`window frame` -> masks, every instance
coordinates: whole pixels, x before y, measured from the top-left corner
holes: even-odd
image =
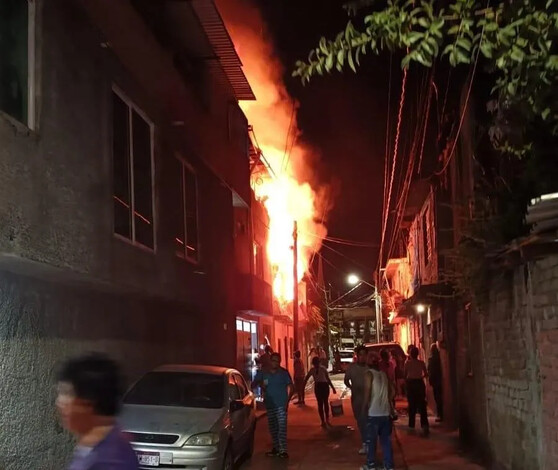
[[[111,90],[111,100],[113,92],[128,106],[128,111],[129,167],[130,195],[131,225],[131,239],[115,232],[115,214],[113,208],[112,225],[112,231],[115,238],[141,249],[154,254],[157,252],[157,216],[155,198],[155,126],[153,122],[142,109],[138,107],[128,95],[120,88],[113,83]],[[146,123],[149,127],[150,131],[150,151],[151,173],[151,196],[152,216],[153,248],[147,246],[136,240],[135,215],[135,201],[134,164],[132,111],[135,111]],[[114,161],[112,142],[114,138],[114,113],[111,114],[111,157]],[[114,174],[113,172],[112,191],[112,197],[114,205]]]
[[[424,263],[424,267],[430,266],[433,256],[432,238],[431,229],[431,224],[430,203],[424,210],[421,217],[422,233],[423,259]]]
[[[27,69],[26,98],[27,100],[26,119],[21,119],[0,108],[0,116],[17,125],[22,125],[31,131],[37,131],[37,119],[36,112],[37,106],[36,101],[37,85],[36,80],[37,72],[36,68],[37,46],[36,42],[37,32],[37,0],[26,0],[27,4]]]
[[[264,280],[265,276],[265,261],[264,257],[263,248],[261,244],[257,241],[253,239],[253,272],[254,276],[260,279]]]
[[[231,374],[233,375],[236,385],[242,400],[246,398],[249,394],[249,388],[244,379],[240,374],[235,373]]]
[[[228,374],[228,384],[227,389],[228,397],[230,402],[233,402],[237,400],[242,400],[241,393],[237,385],[235,378],[233,374]],[[231,391],[235,390],[238,396],[238,398],[233,398]]]
[[[179,153],[176,153],[175,157],[182,168],[182,184],[180,190],[182,194],[183,202],[183,214],[184,244],[183,251],[179,252],[175,248],[175,252],[178,257],[196,265],[200,264],[201,260],[201,252],[199,234],[200,234],[199,225],[199,193],[198,174],[194,167]],[[196,211],[197,251],[197,258],[188,255],[187,242],[188,237],[186,205],[186,171],[189,171],[193,175],[195,183]]]
[[[36,71],[35,67],[36,57],[36,31],[37,23],[36,6],[37,0],[27,0],[28,6],[28,64],[27,77],[28,75],[27,91],[28,95],[27,100],[27,127],[31,130],[36,130],[36,105],[35,101],[36,97]]]

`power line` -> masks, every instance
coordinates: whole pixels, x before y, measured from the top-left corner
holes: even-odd
[[[399,106],[398,120],[395,139],[393,155],[392,168],[386,204],[384,205],[385,209],[382,223],[382,231],[379,254],[378,261],[378,267],[383,263],[383,254],[384,242],[387,228],[387,224],[391,203],[391,196],[397,160],[402,118],[402,113],[405,101],[406,87],[408,71],[406,67],[403,72],[403,76]]]
[[[322,247],[324,247],[337,254],[338,255],[343,257],[350,261],[354,264],[359,266],[366,270],[370,269],[370,267],[363,264],[353,259],[339,251],[327,245],[323,244]]]
[[[292,105],[292,110],[290,118],[289,126],[287,131],[285,145],[284,153],[281,165],[281,169],[283,173],[285,171],[288,164],[288,161],[286,162],[289,145],[289,139],[293,125],[295,113],[295,104],[294,99]],[[289,153],[289,160],[290,158],[290,151]]]
[[[447,168],[453,156],[462,127],[467,110],[473,83],[476,70],[480,53],[480,47],[479,47],[474,61],[466,97],[464,106],[463,107],[457,132],[453,142],[452,148],[443,167],[440,171],[434,173],[438,176],[443,174]],[[483,26],[480,37],[479,44],[481,44],[483,39],[485,30],[485,26]],[[488,0],[486,9],[488,9],[490,5],[490,0]]]
[[[420,119],[417,123],[414,135],[415,136],[409,160],[408,170],[403,188],[397,205],[398,209],[388,252],[388,260],[393,252],[393,248],[397,238],[401,222],[403,217],[407,202],[408,196],[412,181],[416,159],[416,154],[420,123]],[[430,80],[426,74],[425,79],[428,84],[426,95],[425,112],[421,114],[423,117],[424,126],[421,133],[421,147],[418,161],[422,161],[423,154],[429,120],[432,95],[432,89],[434,73],[435,68],[433,67],[430,73]],[[423,83],[423,88],[426,86]]]
[[[391,119],[391,101],[392,79],[392,67],[393,53],[390,53],[389,77],[388,88],[388,99],[387,114],[386,129],[385,146],[384,169],[383,201],[382,214],[382,220],[384,220],[385,213],[386,209],[387,195],[387,181],[389,176],[388,171],[388,157],[391,153],[390,139]]]

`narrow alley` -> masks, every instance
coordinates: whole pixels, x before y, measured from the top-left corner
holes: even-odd
[[[332,428],[324,429],[320,427],[316,409],[316,402],[311,390],[307,390],[307,405],[303,407],[291,405],[289,411],[289,426],[288,431],[290,459],[287,461],[266,457],[265,452],[271,448],[271,442],[267,429],[267,422],[263,414],[259,421],[257,429],[256,448],[253,458],[241,465],[240,470],[259,469],[267,468],[271,470],[279,469],[332,470],[353,468],[358,469],[363,465],[365,457],[358,455],[359,442],[350,408],[350,393],[343,384],[343,375],[331,377],[338,392],[343,398],[344,416],[332,418]],[[396,423],[393,440],[396,470],[428,470],[432,469],[473,470],[481,470],[486,467],[473,463],[460,453],[457,442],[457,435],[432,422],[432,433],[427,439],[418,434],[409,434],[406,428],[406,402],[398,401],[397,407],[400,418]]]

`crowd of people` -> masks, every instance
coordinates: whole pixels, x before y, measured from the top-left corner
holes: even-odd
[[[345,374],[344,383],[351,391],[351,406],[357,425],[362,445],[358,453],[366,456],[366,463],[361,470],[371,470],[377,468],[376,453],[378,441],[382,447],[383,465],[388,470],[394,469],[393,452],[391,438],[394,421],[398,419],[395,406],[397,394],[403,394],[407,396],[409,416],[408,427],[414,429],[417,412],[419,414],[423,435],[429,436],[429,422],[427,412],[425,379],[431,384],[437,408],[437,421],[443,420],[442,381],[442,371],[438,346],[434,344],[427,364],[419,358],[419,349],[412,344],[408,349],[406,358],[394,358],[387,349],[381,350],[379,355],[372,351],[368,352],[364,346],[357,347],[355,353],[356,361],[350,365]],[[301,353],[297,351],[294,356],[294,384],[285,368],[280,367],[280,358],[278,354],[272,353],[274,360],[270,369],[266,369],[262,366],[255,381],[257,385],[263,386],[267,411],[270,418],[269,426],[274,448],[267,455],[288,458],[286,437],[287,417],[287,408],[292,394],[296,393],[298,399],[296,404],[305,405],[305,388],[311,377],[314,382],[314,389],[321,425],[325,427],[329,426],[330,407],[329,403],[330,389],[335,395],[336,391],[320,353],[320,349],[316,348],[311,351],[311,366],[306,373]],[[281,394],[281,399],[277,400],[277,394]]]
[[[116,420],[122,393],[122,380],[118,366],[110,359],[101,355],[90,355],[68,361],[61,369],[58,378],[58,394],[56,402],[63,426],[77,437],[77,447],[69,470],[84,470],[96,468],[110,468],[128,470],[137,469],[137,460],[129,442],[123,437]],[[361,346],[356,349],[356,360],[346,371],[344,383],[351,391],[351,405],[362,443],[359,453],[366,456],[366,463],[361,470],[377,469],[376,452],[378,440],[382,448],[383,464],[387,470],[393,470],[394,466],[391,438],[393,423],[396,419],[395,396],[402,391],[398,384],[400,367],[385,349],[378,355]],[[281,364],[281,356],[268,346],[258,358],[258,369],[252,385],[262,389],[273,447],[266,455],[287,459],[287,422],[289,402],[296,392],[298,405],[304,405],[306,384],[312,378],[321,426],[330,426],[330,391],[337,393],[328,371],[321,348],[315,348],[310,352],[311,366],[307,372],[299,350],[294,355],[294,383],[289,372]],[[425,379],[431,384],[437,408],[437,420],[443,420],[442,371],[438,346],[433,344],[427,366],[420,358],[418,347],[410,346],[401,374],[404,379],[404,392],[408,399],[409,428],[414,429],[416,414],[420,414],[420,422],[425,437],[430,432],[427,412]]]

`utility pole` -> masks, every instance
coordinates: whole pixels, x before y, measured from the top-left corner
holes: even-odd
[[[383,328],[382,322],[381,307],[381,295],[380,291],[378,287],[379,279],[378,273],[374,273],[375,296],[374,299],[375,304],[376,324],[376,337],[377,343],[381,343],[381,331]]]
[[[293,238],[293,253],[294,257],[293,266],[293,279],[294,283],[293,302],[293,315],[294,333],[293,337],[294,341],[294,349],[295,351],[299,349],[299,333],[298,326],[299,328],[298,295],[298,246],[297,248],[298,240],[298,231],[297,222],[295,219],[294,223]]]
[[[331,334],[330,321],[331,317],[330,306],[330,290],[326,289],[324,274],[323,269],[323,262],[321,257],[319,257],[318,264],[318,286],[322,286],[322,289],[324,293],[325,306],[326,310],[325,324],[326,332],[326,349],[329,355],[331,347]]]

